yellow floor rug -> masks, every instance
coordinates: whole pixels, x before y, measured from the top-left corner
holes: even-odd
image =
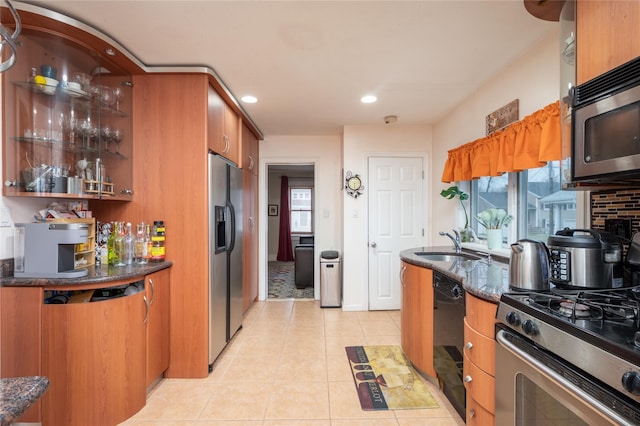
[[[413,368],[399,346],[351,346],[345,348],[360,401],[363,410],[413,409],[435,408],[439,406],[417,373]]]

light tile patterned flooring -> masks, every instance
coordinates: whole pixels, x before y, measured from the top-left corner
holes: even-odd
[[[234,338],[214,365],[213,372],[205,379],[163,379],[149,396],[145,408],[122,425],[131,426],[251,426],[255,425],[276,426],[403,425],[451,426],[465,424],[436,386],[427,380],[428,387],[441,407],[433,409],[375,411],[361,410],[345,353],[344,346],[363,345],[400,345],[400,311],[344,312],[340,309],[322,309],[318,301],[278,300],[256,303],[245,316],[242,329]]]

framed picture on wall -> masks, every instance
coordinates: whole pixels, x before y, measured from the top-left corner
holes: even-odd
[[[268,205],[268,215],[271,216],[278,216],[278,205]]]

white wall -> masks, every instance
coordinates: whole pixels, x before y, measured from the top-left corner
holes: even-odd
[[[341,174],[342,154],[342,136],[330,135],[332,136],[268,136],[260,143],[259,212],[260,245],[259,264],[259,299],[264,301],[266,297],[268,241],[267,227],[268,219],[267,211],[268,199],[268,187],[267,164],[314,164],[315,180],[314,184],[316,213],[314,227],[315,261],[318,265],[320,252],[324,250],[337,250],[342,253],[342,214],[343,210]],[[319,299],[319,268],[315,268],[314,282],[315,296]]]
[[[344,279],[343,310],[368,310],[368,216],[367,207],[368,203],[367,180],[368,158],[372,156],[402,156],[423,157],[425,168],[425,192],[424,205],[429,207],[431,200],[431,186],[430,181],[432,133],[431,126],[413,126],[393,124],[382,126],[345,126],[344,131],[344,170],[360,174],[364,179],[365,190],[361,196],[356,199],[343,194],[344,203],[343,220],[344,231],[343,275]],[[430,229],[429,208],[425,212],[425,228]],[[399,117],[400,123],[403,117]]]
[[[485,120],[487,115],[514,100],[519,98],[519,118],[521,119],[543,107],[558,100],[560,91],[559,32],[553,32],[541,41],[537,46],[526,52],[517,60],[485,84],[477,92],[470,95],[433,128],[433,164],[432,177],[434,194],[431,214],[433,218],[433,224],[431,237],[436,241],[440,238],[436,232],[463,226],[464,219],[462,214],[457,215],[451,214],[453,209],[457,209],[460,204],[434,195],[450,185],[441,182],[442,171],[447,157],[447,151],[486,135]]]

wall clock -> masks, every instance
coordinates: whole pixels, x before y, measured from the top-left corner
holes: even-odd
[[[357,174],[352,174],[349,170],[345,177],[345,187],[347,194],[355,198],[361,195],[364,189],[361,177]]]

